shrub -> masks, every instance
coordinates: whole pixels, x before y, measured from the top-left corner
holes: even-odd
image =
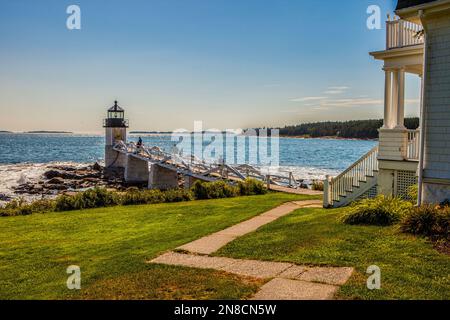
[[[55,211],[55,202],[54,200],[44,199],[40,199],[42,200],[37,200],[29,204],[29,206],[32,212],[35,213],[41,213]]]
[[[237,187],[229,185],[223,181],[209,182],[204,182],[197,180],[191,189],[193,196],[197,199],[213,199],[233,197],[237,196],[240,193]]]
[[[264,183],[261,181],[255,179],[247,178],[247,179],[238,183],[239,193],[241,196],[258,195],[266,194],[267,193],[267,189]]]
[[[75,195],[62,195],[56,198],[55,209],[57,211],[66,211],[87,209],[91,208],[106,207],[117,205],[121,203],[121,200],[117,193],[103,188],[93,188],[95,189],[90,189]]]
[[[450,207],[442,207],[427,205],[414,208],[409,214],[402,219],[401,228],[402,232],[429,237],[435,240],[441,239],[450,240]]]
[[[55,201],[55,211],[66,211],[75,210],[74,199],[74,197],[73,196],[65,195],[61,195],[57,197]]]
[[[0,207],[0,217],[6,217],[13,216],[17,215],[16,212],[9,209],[3,208],[5,207]]]
[[[122,205],[129,205],[150,204],[161,203],[165,201],[165,198],[163,192],[159,190],[141,190],[135,189],[137,190],[131,190],[122,195]]]
[[[16,199],[6,204],[4,208],[0,208],[0,216],[12,216],[25,215],[29,215],[33,213],[33,206],[27,203],[24,199],[20,198],[21,199]],[[36,208],[38,208],[38,204],[37,202]],[[41,201],[40,199],[39,202]],[[41,212],[43,211],[38,211]]]
[[[313,190],[320,191],[324,191],[324,183],[321,181],[316,181],[318,180],[314,181],[313,180],[312,189]]]
[[[178,189],[172,189],[164,192],[164,198],[165,202],[177,202],[190,201],[194,199],[192,192],[190,190]]]
[[[342,217],[342,221],[347,224],[358,225],[374,225],[385,226],[394,224],[400,221],[411,209],[413,205],[411,203],[398,198],[386,197],[382,195],[372,199],[365,199],[355,203],[347,209],[346,214]]]
[[[407,200],[409,200],[415,204],[417,203],[418,197],[418,185],[417,184],[410,186],[407,190]]]

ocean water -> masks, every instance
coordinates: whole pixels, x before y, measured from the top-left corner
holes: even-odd
[[[39,176],[45,170],[49,163],[59,162],[64,163],[90,163],[103,160],[104,152],[104,137],[99,135],[53,134],[0,134],[0,193],[14,184],[25,181],[31,177]],[[335,175],[344,170],[351,164],[375,146],[376,141],[321,139],[304,139],[280,138],[279,144],[280,156],[280,172],[293,172],[297,179],[323,179],[326,174]],[[141,136],[146,146],[157,146],[167,151],[171,150],[173,146],[170,135]],[[129,135],[129,141],[137,141],[138,135]]]

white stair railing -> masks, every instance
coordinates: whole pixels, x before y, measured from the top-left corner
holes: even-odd
[[[420,140],[420,130],[418,129],[416,130],[408,130],[408,135],[407,156],[407,160],[419,160]]]
[[[332,206],[335,201],[340,201],[341,197],[345,196],[352,192],[356,186],[360,188],[361,182],[366,182],[369,177],[373,177],[378,169],[378,146],[376,146],[351,166],[335,178],[328,179],[325,181],[324,200],[324,206],[327,207]]]

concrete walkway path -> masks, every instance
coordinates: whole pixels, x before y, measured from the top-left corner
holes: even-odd
[[[265,213],[226,229],[205,237],[199,239],[184,245],[176,249],[187,251],[191,253],[210,255],[235,239],[244,235],[255,231],[262,226],[272,222],[300,208],[307,207],[322,207],[322,201],[318,200],[306,200],[308,201],[291,202],[284,204]]]
[[[177,248],[177,249],[186,253],[168,252],[148,262],[150,263],[182,266],[203,269],[213,269],[243,276],[270,280],[264,284],[252,299],[259,300],[325,300],[332,299],[340,286],[346,283],[353,272],[353,268],[344,267],[340,268],[330,267],[311,267],[297,265],[290,263],[235,259],[224,257],[214,257],[208,256],[235,239],[256,230],[260,227],[288,214],[297,209],[301,208],[322,207],[322,202],[318,200],[306,200],[287,203],[251,219],[221,231],[192,242]]]

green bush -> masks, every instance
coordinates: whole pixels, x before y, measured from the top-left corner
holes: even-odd
[[[90,208],[107,207],[116,205],[121,204],[121,200],[116,192],[110,191],[104,188],[93,188],[95,189],[90,189],[75,195],[62,195],[56,198],[55,209],[57,211],[66,211],[88,209]]]
[[[265,194],[267,193],[267,189],[264,183],[261,181],[254,179],[248,178],[244,181],[239,181],[238,185],[239,191],[239,195],[243,196],[256,195],[260,195]]]
[[[24,199],[20,198],[21,199],[16,199],[6,204],[4,208],[0,208],[0,216],[14,216],[25,215],[29,215],[33,213],[33,206],[27,203]]]
[[[313,190],[320,191],[324,191],[324,183],[321,181],[316,181],[318,180],[314,181],[313,180],[312,189]]]
[[[35,213],[41,213],[55,211],[55,202],[54,200],[44,199],[40,199],[42,200],[38,200],[34,201],[28,205],[32,212]]]
[[[406,233],[410,233],[416,235],[420,235],[431,238],[435,240],[441,239],[450,240],[450,207],[442,207],[427,205],[414,208],[409,214],[402,219],[401,226],[401,230]]]
[[[122,204],[125,205],[153,204],[165,202],[165,197],[163,192],[159,190],[141,190],[135,189],[137,190],[131,190],[127,192],[122,195]]]
[[[61,195],[57,197],[55,201],[55,211],[59,211],[57,212],[63,211],[67,211],[74,210],[74,196],[65,195]]]
[[[374,225],[385,226],[394,224],[400,221],[412,209],[413,205],[409,202],[398,198],[386,197],[382,195],[372,199],[365,199],[355,203],[348,208],[342,218],[342,221],[347,224],[356,225]]]
[[[194,198],[192,193],[190,190],[178,189],[171,189],[164,192],[164,198],[165,202],[170,202],[168,203],[177,202],[189,201],[194,200]]]
[[[229,185],[223,181],[208,182],[196,181],[191,189],[192,193],[195,198],[200,200],[205,199],[213,199],[234,197],[239,195],[239,191],[237,187]]]
[[[409,200],[413,203],[416,204],[418,200],[418,185],[417,184],[410,186],[407,190],[407,200]]]

